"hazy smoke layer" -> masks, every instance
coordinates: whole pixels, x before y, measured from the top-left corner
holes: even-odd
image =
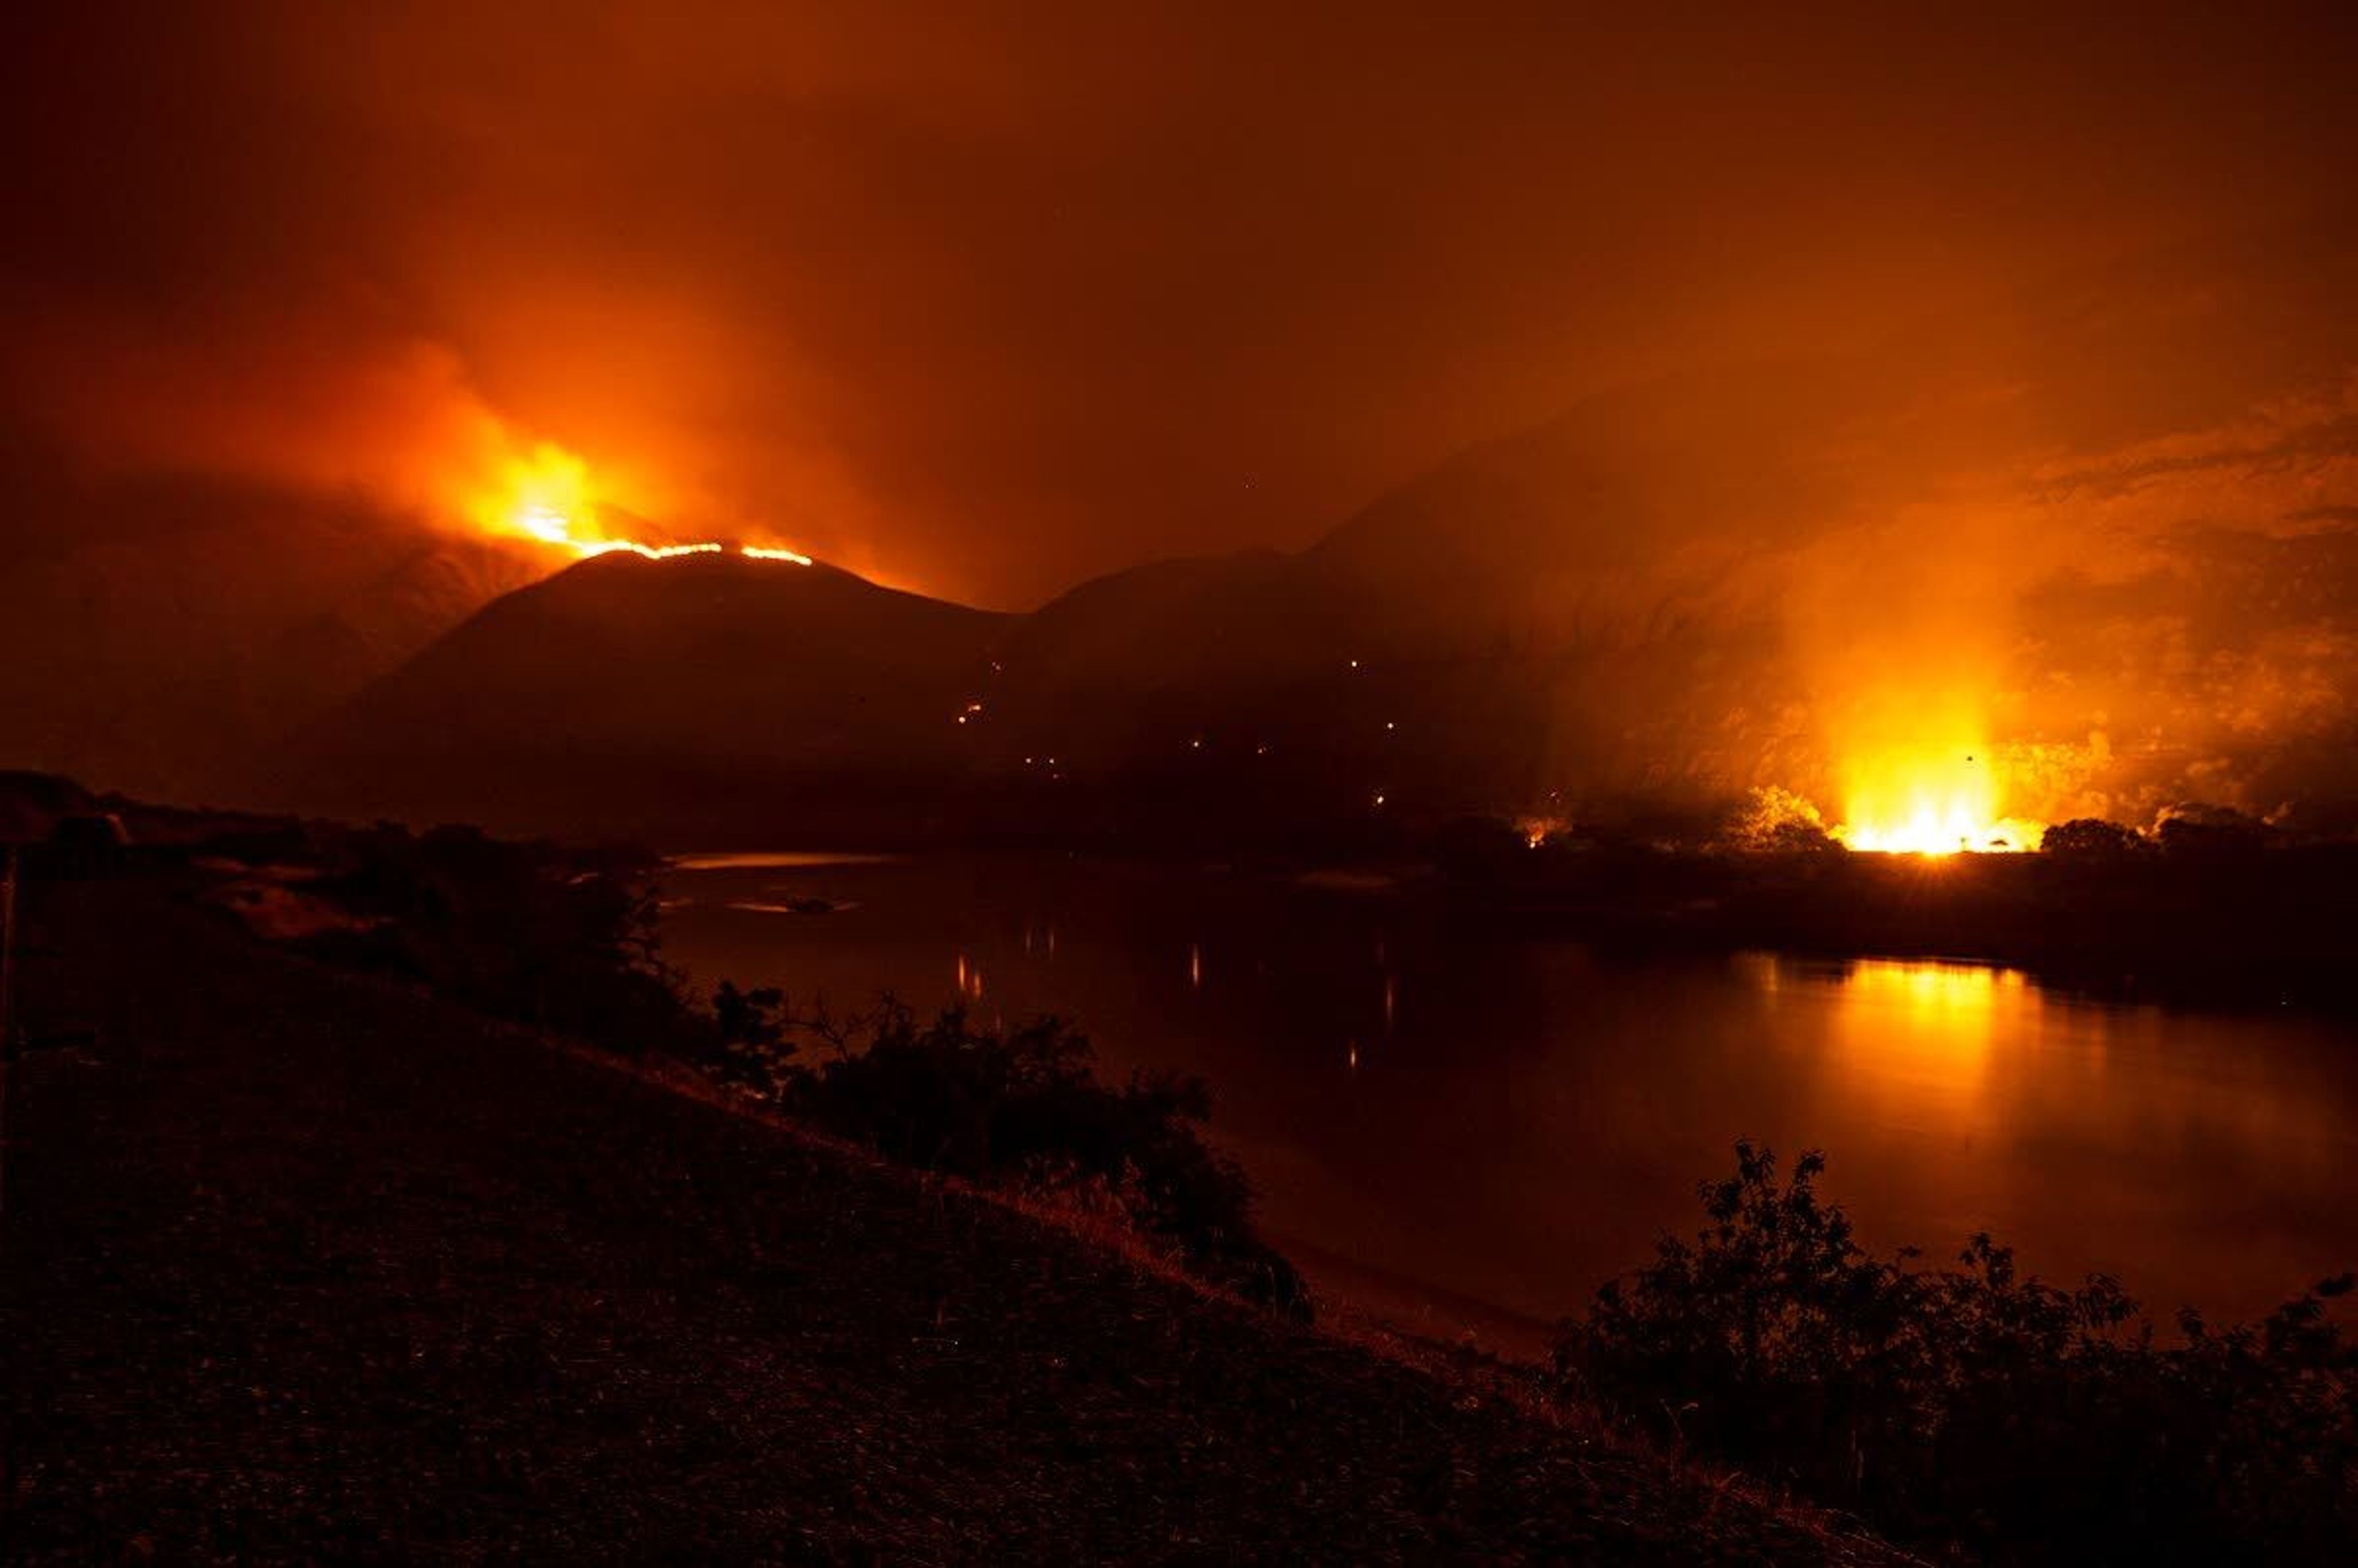
[[[2349,12],[1924,18],[1902,7],[1807,30],[1780,18],[1608,21],[1549,5],[1455,17],[1368,6],[1227,20],[1192,7],[1052,7],[1017,30],[979,8],[877,18],[850,9],[625,5],[568,16],[503,7],[208,7],[200,14],[92,5],[13,23],[0,91],[12,241],[0,263],[0,688],[21,755],[167,785],[186,752],[239,752],[330,703],[546,559],[481,543],[485,502],[542,442],[579,457],[600,500],[691,538],[762,534],[894,581],[1000,606],[1035,604],[1091,573],[1166,555],[1310,546],[1376,495],[1303,568],[1326,604],[1368,590],[1402,649],[1508,650],[1544,697],[1514,788],[1855,791],[1863,757],[1999,748],[2020,810],[2134,813],[2190,795],[2269,809],[2347,790],[2353,254],[2347,221],[2316,214],[2358,161]],[[1529,438],[1449,455],[1574,409]]]

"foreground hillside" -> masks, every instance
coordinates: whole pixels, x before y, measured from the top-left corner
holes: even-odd
[[[1885,1554],[1707,1482],[1541,1423],[1497,1400],[1202,1296],[1055,1228],[663,1091],[419,996],[271,953],[139,880],[51,888],[29,929],[24,1016],[39,1036],[94,1031],[11,1067],[0,1311],[10,1557],[20,1560],[525,1556],[566,1559],[1456,1557],[1634,1561],[1884,1560]]]

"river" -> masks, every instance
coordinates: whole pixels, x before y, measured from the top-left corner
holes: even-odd
[[[1629,955],[1557,936],[1466,929],[1426,901],[1397,897],[1373,878],[1272,879],[1197,868],[1099,864],[1056,857],[871,858],[803,854],[710,857],[685,861],[666,879],[665,951],[700,983],[780,984],[796,1001],[856,1011],[887,990],[921,1008],[961,999],[986,1023],[1051,1011],[1076,1021],[1095,1041],[1102,1072],[1170,1068],[1205,1076],[1217,1097],[1213,1136],[1244,1162],[1263,1195],[1263,1230],[1324,1288],[1406,1326],[1528,1353],[1602,1281],[1645,1260],[1659,1232],[1697,1226],[1696,1183],[1729,1170],[1737,1137],[1830,1156],[1823,1191],[1849,1208],[1870,1246],[1918,1245],[1945,1259],[1978,1228],[2017,1247],[2022,1266],[2057,1281],[2111,1271],[2163,1318],[2190,1303],[2218,1318],[2251,1315],[2358,1260],[2358,1028],[2304,1016],[2124,1007],[2045,989],[2017,970],[1916,960],[1809,961],[1766,953]]]

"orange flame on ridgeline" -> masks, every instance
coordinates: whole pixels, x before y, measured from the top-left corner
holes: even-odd
[[[508,461],[502,481],[468,508],[477,523],[491,533],[538,541],[584,558],[623,552],[652,560],[730,552],[731,546],[718,541],[656,543],[608,533],[601,519],[611,514],[590,492],[585,461],[552,443],[542,443],[527,458]],[[784,547],[740,545],[734,551],[747,558],[811,566],[813,557]]]
[[[528,507],[516,517],[518,531],[531,537],[569,549],[585,557],[618,552],[633,553],[649,559],[665,559],[685,555],[720,553],[725,546],[716,541],[657,546],[633,540],[610,538],[584,539],[574,536],[572,519],[547,507]]]

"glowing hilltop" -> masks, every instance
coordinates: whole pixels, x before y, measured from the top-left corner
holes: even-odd
[[[590,491],[585,462],[553,444],[542,443],[526,457],[507,462],[502,481],[467,508],[481,526],[493,535],[525,538],[566,550],[584,558],[622,552],[654,561],[689,556],[733,553],[751,559],[811,566],[812,557],[783,546],[703,541],[655,543],[612,533],[607,524],[617,514],[598,504]]]
[[[518,534],[568,549],[583,558],[615,553],[630,553],[653,561],[687,556],[728,553],[731,547],[715,540],[655,546],[641,541],[611,537],[586,538],[576,536],[570,518],[545,507],[525,507],[514,519]],[[750,559],[786,562],[807,567],[813,564],[812,557],[782,547],[739,545],[733,552]]]

